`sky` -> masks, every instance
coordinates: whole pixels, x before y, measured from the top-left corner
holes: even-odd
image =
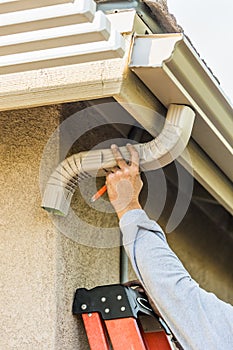
[[[188,36],[200,55],[205,61],[214,74],[220,82],[221,88],[233,105],[233,28],[232,24],[233,6],[233,0],[167,0],[169,12],[175,15],[178,24],[182,26],[186,35]]]

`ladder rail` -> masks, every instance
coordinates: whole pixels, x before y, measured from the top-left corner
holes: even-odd
[[[129,287],[118,285],[110,285],[96,287],[90,290],[82,288],[76,290],[73,306],[73,314],[81,314],[90,347],[91,350],[168,350],[176,349],[174,344],[171,340],[171,334],[167,328],[162,325],[158,318],[151,308],[148,302],[142,294]]]
[[[111,348],[108,339],[106,329],[105,329],[103,321],[100,316],[97,312],[93,312],[95,313],[82,314],[82,317],[87,336],[90,347],[91,350],[110,350]]]

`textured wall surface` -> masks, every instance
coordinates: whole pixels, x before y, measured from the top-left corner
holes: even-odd
[[[1,146],[0,158],[1,170],[0,174],[1,182],[0,211],[1,241],[1,262],[0,266],[1,270],[1,321],[0,335],[1,349],[54,349],[56,321],[56,301],[55,297],[56,287],[56,232],[48,219],[40,209],[40,198],[38,176],[38,170],[40,158],[44,145],[51,131],[55,128],[59,121],[59,111],[55,107],[7,112],[0,112],[0,130]]]
[[[83,287],[91,288],[100,284],[117,283],[119,279],[119,248],[106,249],[94,248],[82,245],[60,233],[53,224],[47,213],[40,208],[41,198],[39,187],[39,170],[41,157],[45,144],[62,119],[61,107],[50,106],[25,110],[0,112],[0,162],[1,166],[0,179],[1,186],[0,207],[0,273],[1,277],[0,298],[1,317],[0,340],[0,348],[5,350],[18,349],[22,350],[43,349],[88,349],[87,341],[80,319],[73,316],[71,310],[74,292],[76,288]],[[90,219],[96,225],[98,213],[93,213]],[[84,217],[88,207],[82,208]]]

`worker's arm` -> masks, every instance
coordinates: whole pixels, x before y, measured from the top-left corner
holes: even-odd
[[[158,309],[184,349],[206,350],[216,350],[220,349],[233,350],[233,307],[221,301],[214,295],[203,290],[190,276],[178,258],[167,244],[166,238],[160,226],[154,221],[150,220],[140,206],[138,199],[142,186],[138,165],[139,161],[137,152],[132,146],[128,146],[131,156],[131,164],[127,164],[122,158],[117,146],[112,149],[119,168],[109,175],[106,181],[109,197],[120,219],[120,226],[123,236],[123,242],[136,274]]]

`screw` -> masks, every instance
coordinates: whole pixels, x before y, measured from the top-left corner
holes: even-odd
[[[122,312],[126,310],[127,309],[123,306],[122,305],[121,310]]]
[[[117,300],[121,300],[122,299],[122,295],[118,295],[117,298]]]
[[[86,304],[82,304],[81,307],[82,310],[86,310],[87,309],[87,305]]]
[[[92,317],[92,313],[88,313],[88,317]]]
[[[102,297],[101,300],[103,302],[107,301],[106,300],[106,297]]]
[[[104,313],[109,313],[110,311],[109,307],[108,309],[107,307],[104,311],[106,312]]]

